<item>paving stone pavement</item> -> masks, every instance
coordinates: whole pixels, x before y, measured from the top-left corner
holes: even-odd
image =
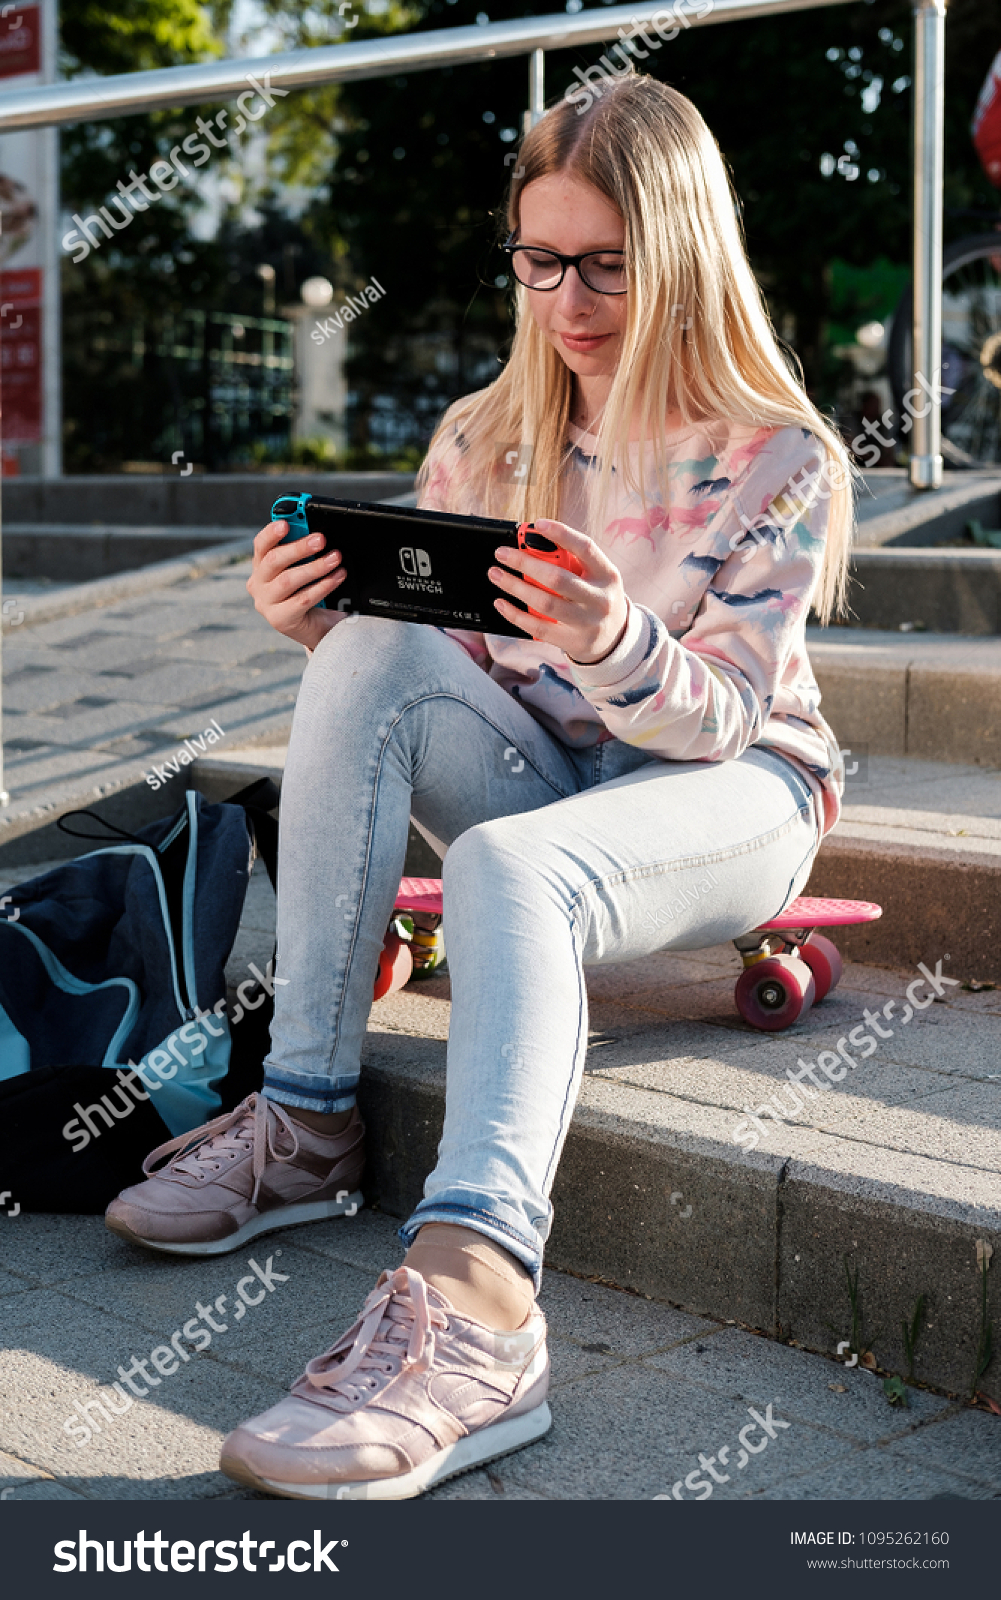
[[[0,1491],[15,1499],[255,1499],[217,1472],[220,1439],[238,1420],[275,1402],[309,1357],[327,1346],[352,1319],[378,1272],[403,1256],[393,1219],[365,1210],[354,1217],[275,1234],[229,1257],[195,1261],[153,1258],[109,1235],[100,1218],[25,1216],[9,1221],[0,1240],[4,1418],[0,1432]],[[1001,1498],[1001,1421],[915,1389],[907,1411],[889,1407],[878,1380],[867,1373],[653,1301],[558,1273],[548,1273],[540,1297],[551,1328],[553,1428],[545,1440],[444,1485],[430,1497],[444,1499],[704,1499],[707,1484],[716,1499],[893,1500]],[[221,1302],[224,1332],[119,1417],[91,1403],[106,1396],[117,1369],[162,1343],[203,1305],[229,1295],[253,1258],[273,1275],[275,1287],[237,1324]],[[90,1404],[91,1437],[84,1439],[79,1408]]]
[[[223,730],[223,741],[209,749],[259,736],[264,729],[288,729],[305,659],[301,648],[275,632],[255,610],[245,590],[250,564],[245,561],[90,612],[86,611],[9,631],[3,641],[5,775],[14,810],[57,799],[62,790],[136,780],[144,763],[203,733],[214,718]]]

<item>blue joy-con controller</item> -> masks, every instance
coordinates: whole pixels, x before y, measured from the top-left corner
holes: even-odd
[[[289,526],[289,533],[286,542],[308,535],[309,529],[305,514],[305,507],[312,498],[310,493],[302,493],[298,495],[283,496],[276,500],[272,507],[272,521],[285,520]]]
[[[293,542],[309,535],[310,531],[305,513],[306,504],[312,499],[311,493],[301,493],[297,495],[282,496],[273,503],[271,515],[273,521],[282,520],[287,522],[289,531],[282,543]],[[318,602],[320,607],[327,609],[327,596]]]

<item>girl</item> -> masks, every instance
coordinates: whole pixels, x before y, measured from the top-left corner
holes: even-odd
[[[155,1248],[217,1253],[272,1228],[352,1208],[364,1134],[353,1103],[377,960],[403,868],[410,815],[444,852],[445,933],[452,987],[446,1119],[437,1165],[402,1236],[409,1247],[403,1266],[381,1277],[353,1326],[296,1382],[290,1398],[235,1430],[223,1446],[222,1469],[244,1484],[291,1497],[402,1498],[539,1437],[549,1427],[545,1322],[534,1303],[553,1212],[548,1198],[580,1082],[587,1040],[586,966],[729,941],[775,914],[805,885],[821,837],[838,819],[841,763],[806,656],[804,630],[811,601],[823,617],[841,602],[852,518],[851,489],[839,443],[785,365],[744,254],[722,156],[694,105],[656,80],[625,76],[584,111],[562,101],[526,136],[508,204],[508,256],[517,285],[517,330],[508,366],[490,387],[453,405],[434,438],[418,482],[422,506],[528,520],[579,560],[581,576],[507,547],[497,549],[497,611],[524,629],[524,640],[343,616],[316,606],[346,580],[336,552],[301,567],[303,544],[282,547],[283,521],[258,535],[249,589],[261,614],[311,652],[296,710],[282,795],[278,991],[264,1094],[162,1151],[170,1164],[109,1209],[115,1231]],[[522,598],[544,616],[532,620],[506,597]]]

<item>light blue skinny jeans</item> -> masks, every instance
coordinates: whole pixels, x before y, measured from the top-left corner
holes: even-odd
[[[283,784],[279,870],[277,987],[264,1094],[292,1106],[330,1113],[353,1105],[377,963],[404,865],[410,815],[444,846],[444,932],[452,992],[444,1134],[424,1198],[400,1233],[408,1244],[427,1221],[459,1223],[495,1239],[538,1276],[553,1214],[549,1194],[581,1081],[589,1032],[584,967],[632,960],[658,949],[699,949],[741,936],[775,913],[805,885],[819,841],[816,804],[792,763],[760,746],[722,764],[660,760],[617,739],[579,750],[567,748],[444,634],[425,626],[358,617],[329,631],[306,668],[297,703]]]

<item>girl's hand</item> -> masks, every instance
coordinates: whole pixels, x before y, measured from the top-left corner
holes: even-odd
[[[504,599],[493,602],[500,613],[539,642],[556,645],[576,664],[595,664],[609,654],[624,636],[628,618],[628,604],[618,570],[591,538],[554,520],[542,519],[532,526],[576,557],[585,571],[582,577],[540,559],[528,550],[506,547],[496,549],[496,559],[555,592],[549,595],[498,567],[490,568],[488,578],[499,588],[522,600],[545,619],[531,618]]]
[[[252,574],[246,585],[258,612],[280,633],[313,650],[328,631],[345,618],[345,614],[318,608],[318,603],[344,582],[346,576],[338,550],[295,566],[322,551],[325,541],[320,533],[282,545],[281,541],[288,533],[288,522],[281,520],[269,524],[255,537]]]

